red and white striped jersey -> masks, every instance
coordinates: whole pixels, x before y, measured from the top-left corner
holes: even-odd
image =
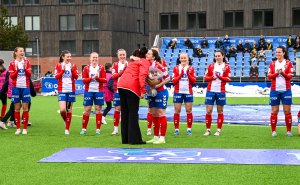
[[[269,66],[268,77],[268,78],[272,80],[271,85],[271,90],[281,91],[285,91],[291,89],[290,79],[291,80],[293,76],[293,66],[292,62],[288,60],[284,60],[281,62],[280,63],[277,59],[276,61],[272,61]],[[284,73],[283,75],[279,74],[278,75],[278,71],[281,69]]]
[[[97,67],[93,67],[90,65],[86,66],[85,66],[83,70],[82,77],[83,82],[85,85],[85,92],[102,92],[103,90],[103,83],[107,82],[106,81],[106,72],[104,66],[100,65],[95,66]],[[99,76],[93,79],[92,78],[93,76]]]
[[[30,88],[31,67],[29,60],[25,59],[23,59],[20,61],[14,60],[10,62],[9,69],[10,75],[11,80],[12,78],[12,87],[23,88]],[[25,70],[24,68],[25,65]]]
[[[63,93],[71,92],[75,92],[76,90],[75,85],[75,81],[78,77],[78,70],[76,65],[71,63],[66,63],[62,62],[60,65],[60,63],[56,64],[55,71],[55,77],[58,81],[58,92],[65,92]],[[65,66],[65,70],[63,70],[63,66]]]
[[[159,81],[160,84],[162,81],[166,79],[170,79],[170,77],[168,73],[167,68],[165,67],[160,63],[156,61],[153,61],[151,65],[156,68],[160,70],[163,74],[163,76],[162,80]],[[159,87],[155,90],[160,91],[161,91],[167,88],[165,86],[164,84],[163,86]]]
[[[207,92],[226,92],[226,91],[225,87],[226,83],[230,81],[230,72],[231,74],[230,66],[227,64],[223,62],[222,64],[218,64],[216,61],[215,63],[211,63],[208,68],[205,75],[205,80],[208,81]],[[215,78],[217,79],[214,79]]]
[[[175,93],[188,94],[193,94],[192,87],[192,85],[196,82],[196,78],[195,74],[194,69],[193,67],[188,65],[184,67],[183,66],[179,64],[173,68],[173,77],[172,81],[174,86],[174,91]],[[182,72],[183,69],[183,74]]]
[[[112,70],[112,77],[114,80],[114,91],[115,93],[119,91],[117,91],[117,86],[119,79],[122,75],[125,69],[128,64],[127,60],[125,63],[120,62],[122,61],[117,61],[119,62],[115,62],[113,65]]]

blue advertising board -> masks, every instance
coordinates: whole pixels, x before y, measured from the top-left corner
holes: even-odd
[[[42,83],[42,93],[47,93],[52,92],[56,90],[57,90],[58,86],[58,81],[54,78],[48,77],[50,78],[43,78]],[[80,80],[76,80],[75,82],[76,90],[76,94],[83,94],[84,92],[84,85],[81,79]]]

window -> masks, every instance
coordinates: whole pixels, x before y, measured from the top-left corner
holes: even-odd
[[[174,30],[178,29],[179,26],[178,21],[179,21],[178,18],[178,14],[161,14],[160,17],[160,26],[162,30],[167,30],[171,29]]]
[[[16,5],[17,4],[17,0],[4,0],[2,1],[3,5]]]
[[[59,44],[59,49],[60,49],[59,53],[61,53],[61,51],[66,50],[70,51],[72,55],[76,54],[76,41],[74,40],[61,40]]]
[[[300,14],[300,9],[294,9],[293,12],[293,26],[300,26],[300,18],[299,20]]]
[[[35,79],[39,79],[39,76],[41,72],[41,66],[39,65],[31,65],[32,78]]]
[[[244,23],[243,24],[244,19],[243,16],[243,12],[241,11],[228,11],[224,12],[224,25],[225,29],[227,27],[243,27]]]
[[[83,3],[86,4],[98,3],[98,0],[83,0]]]
[[[96,14],[92,14],[90,15],[83,15],[83,30],[98,30],[99,28],[99,16]]]
[[[63,31],[70,31],[75,30],[75,16],[73,15],[67,15],[63,16],[60,16],[60,30]]]
[[[99,41],[97,40],[83,40],[83,55],[88,55],[92,52],[95,52],[99,53]]]
[[[75,2],[75,0],[60,0],[60,4],[74,4]]]
[[[137,20],[136,28],[138,29],[136,29],[137,33],[140,33],[141,32],[140,27],[140,23],[141,25],[140,20]]]
[[[143,30],[142,28],[143,31],[144,36],[146,33],[146,22],[147,21],[143,20]]]
[[[255,10],[253,13],[253,27],[272,27],[273,25],[273,11],[271,10]]]
[[[38,16],[25,16],[25,30],[28,31],[33,31],[40,30],[40,17]]]
[[[39,52],[40,55],[40,49],[39,50],[38,52],[38,48],[40,48],[40,43],[41,42],[34,41],[30,41],[28,42],[27,43],[27,47],[25,49],[25,55],[28,56],[37,56]],[[38,47],[37,45],[38,43]]]
[[[204,12],[200,13],[188,13],[187,16],[187,29],[199,29],[197,28],[201,29],[206,28],[206,13]]]
[[[36,5],[40,4],[39,0],[24,0],[24,4],[27,5]]]
[[[16,26],[18,25],[17,18],[18,17],[10,16],[8,18],[7,16],[7,21],[11,23],[11,25]]]

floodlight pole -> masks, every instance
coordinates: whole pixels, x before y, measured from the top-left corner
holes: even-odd
[[[38,73],[37,79],[39,79],[40,75],[39,62],[40,64],[39,59],[39,39],[40,38],[36,37],[37,51],[37,65],[38,63],[37,71],[37,75]]]

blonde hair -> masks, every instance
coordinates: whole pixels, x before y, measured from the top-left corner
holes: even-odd
[[[16,47],[14,50],[13,54],[13,58],[16,59],[16,52],[20,49],[25,49],[22,47]]]

